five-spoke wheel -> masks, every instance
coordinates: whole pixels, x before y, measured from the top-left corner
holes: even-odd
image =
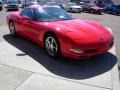
[[[9,25],[10,34],[13,36],[17,35],[16,34],[15,27],[13,22],[10,22]]]
[[[48,34],[45,39],[45,49],[48,54],[52,57],[57,58],[60,54],[60,47],[59,42],[56,36],[52,34]]]

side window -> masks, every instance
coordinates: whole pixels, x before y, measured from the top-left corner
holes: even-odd
[[[46,18],[47,20],[46,16],[47,17],[45,13],[46,12],[41,11],[43,10],[34,9],[34,14],[37,21],[41,21]]]
[[[34,16],[32,10],[27,8],[28,9],[24,9],[21,14],[23,16],[25,16],[31,19],[34,19]]]

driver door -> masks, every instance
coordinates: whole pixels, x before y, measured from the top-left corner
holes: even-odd
[[[23,22],[19,25],[21,25],[21,28],[20,33],[25,37],[31,40],[36,40],[37,38],[36,39],[36,34],[35,30],[34,30],[36,26],[34,22],[36,22],[34,20],[34,16],[32,10],[33,9],[28,8],[26,9],[21,13],[21,17],[20,21]]]

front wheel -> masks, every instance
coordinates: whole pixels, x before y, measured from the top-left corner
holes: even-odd
[[[54,34],[48,34],[46,37],[44,43],[45,41],[44,45],[45,49],[49,56],[53,57],[54,58],[58,58],[60,55],[60,46],[59,42],[57,38]]]
[[[9,23],[9,27],[10,33],[12,36],[16,36],[16,32],[15,27],[13,22],[12,21]]]
[[[72,8],[71,9],[70,7],[69,12],[72,13]]]
[[[0,8],[0,11],[4,10],[2,9],[4,8]]]
[[[118,15],[118,12],[114,11],[113,10],[113,15]]]

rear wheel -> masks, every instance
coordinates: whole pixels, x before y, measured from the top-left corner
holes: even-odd
[[[45,38],[45,39],[44,43],[45,41],[44,45],[45,49],[49,56],[53,57],[54,58],[58,58],[60,55],[60,46],[59,42],[57,38],[54,34],[48,34]]]
[[[16,32],[15,27],[13,22],[12,21],[9,23],[9,27],[10,33],[12,36],[16,36]]]
[[[90,13],[94,14],[94,11],[92,10],[90,10]]]

